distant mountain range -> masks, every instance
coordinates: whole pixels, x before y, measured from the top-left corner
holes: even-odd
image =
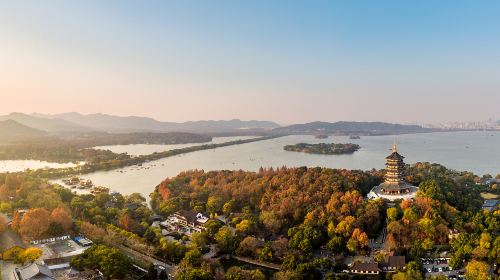
[[[124,117],[102,114],[95,114],[85,115],[77,113],[68,113],[52,115],[36,114],[11,113],[0,117],[0,122],[4,121],[0,135],[12,134],[12,139],[22,139],[23,134],[28,138],[44,135],[58,135],[66,137],[74,135],[85,135],[95,133],[124,133],[147,132],[183,132],[209,135],[213,136],[224,135],[274,135],[307,134],[315,135],[324,134],[347,135],[382,135],[427,132],[432,130],[416,125],[407,125],[378,122],[348,122],[344,121],[331,123],[327,122],[314,122],[280,127],[277,123],[269,121],[247,121],[237,120],[205,121],[196,121],[179,123],[158,121],[153,118],[132,116]]]
[[[79,126],[98,131],[114,132],[190,132],[204,134],[239,133],[243,133],[247,131],[256,131],[254,132],[269,130],[280,126],[276,123],[268,121],[258,121],[252,120],[248,121],[244,121],[236,119],[232,120],[224,120],[216,121],[212,120],[204,121],[195,121],[178,123],[172,122],[166,122],[158,121],[153,118],[132,116],[125,117],[102,114],[93,114],[85,115],[73,112],[69,113],[51,115],[33,114],[32,116],[37,117],[42,119],[63,120]]]
[[[59,118],[41,118],[36,116],[20,113],[15,113],[15,112],[4,116],[0,116],[0,121],[13,120],[25,126],[48,132],[77,132],[88,131],[92,129],[90,129],[69,121]]]
[[[34,139],[38,139],[44,137],[47,133],[43,131],[26,126],[15,121],[10,119],[8,120],[0,121],[0,143],[5,143],[19,141],[29,140]]]
[[[298,134],[326,135],[330,134],[337,135],[379,135],[398,134],[413,133],[428,132],[433,130],[416,125],[408,125],[379,122],[354,122],[341,121],[333,123],[323,122],[314,122],[302,124],[298,124],[277,128],[272,130],[272,133],[277,135]]]

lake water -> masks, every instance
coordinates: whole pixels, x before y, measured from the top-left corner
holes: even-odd
[[[480,175],[487,173],[494,175],[500,172],[500,132],[447,132],[439,133],[412,134],[393,136],[367,136],[357,140],[344,137],[337,136],[326,139],[316,139],[312,136],[290,136],[209,150],[204,150],[162,159],[152,162],[146,163],[141,167],[134,166],[111,171],[101,171],[81,176],[90,179],[97,185],[102,185],[125,194],[136,192],[143,193],[147,197],[164,178],[174,176],[182,171],[192,169],[217,170],[224,169],[257,171],[261,166],[268,167],[278,167],[282,166],[295,167],[299,166],[340,168],[368,170],[373,168],[380,169],[384,168],[385,158],[389,153],[395,139],[398,144],[398,151],[406,157],[405,162],[412,163],[425,161],[439,163],[451,169],[471,171]],[[299,142],[316,143],[325,142],[346,143],[350,142],[359,144],[362,148],[353,154],[345,155],[319,155],[285,151],[282,146]],[[128,145],[125,151],[131,154],[145,154],[150,147],[142,145]]]
[[[155,152],[161,152],[170,150],[177,149],[208,144],[215,144],[233,141],[240,140],[255,138],[255,136],[234,136],[230,137],[213,137],[212,141],[208,142],[198,143],[176,144],[140,144],[122,145],[118,145],[100,146],[94,147],[94,149],[109,150],[115,153],[127,153],[133,156],[146,155],[151,154]]]
[[[27,169],[31,169],[33,170],[47,168],[61,168],[74,167],[78,164],[70,163],[55,163],[43,161],[33,160],[0,160],[0,173],[7,172],[19,172],[23,171]]]

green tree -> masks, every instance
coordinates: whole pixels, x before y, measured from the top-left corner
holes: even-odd
[[[399,272],[395,273],[392,277],[392,280],[420,280],[424,279],[421,272],[410,271],[406,271],[404,272]]]
[[[220,220],[216,219],[211,219],[207,221],[204,226],[205,226],[206,231],[210,237],[214,237],[215,235],[223,225],[223,224]]]
[[[235,206],[235,202],[234,200],[230,200],[223,205],[222,212],[227,215],[231,214],[234,210]]]
[[[302,275],[298,272],[294,271],[281,271],[279,272],[278,272],[273,275],[273,280],[301,280],[303,279]]]
[[[201,252],[197,249],[193,249],[193,250],[188,251],[185,255],[182,261],[184,264],[185,265],[193,267],[197,267],[201,265],[203,259],[202,256]]]
[[[207,203],[206,208],[209,213],[220,213],[222,210],[223,202],[221,198],[217,196],[211,196],[210,198],[209,196]]]
[[[390,221],[396,221],[398,219],[399,215],[399,211],[398,209],[394,207],[391,207],[387,209],[387,217],[389,220]]]
[[[94,245],[86,250],[82,255],[74,257],[71,262],[71,265],[78,269],[88,268],[91,269],[98,269],[109,279],[113,278],[118,279],[123,279],[131,265],[129,258],[115,248],[108,247],[104,245]]]
[[[158,278],[158,273],[153,263],[148,266],[148,271],[146,275],[144,277],[145,280],[157,280]]]
[[[217,243],[218,249],[225,253],[232,253],[237,247],[239,243],[238,240],[237,236],[235,236],[230,227],[225,226],[221,228],[220,228],[218,232],[215,236],[215,239]]]
[[[183,270],[178,273],[176,279],[181,280],[210,280],[214,279],[213,275],[208,271],[204,269],[198,268],[189,268],[184,270]]]
[[[327,244],[327,249],[334,253],[340,253],[343,251],[344,247],[344,243],[342,237],[341,237],[337,235],[333,235]]]
[[[208,243],[208,236],[207,232],[196,232],[191,235],[191,242],[194,244],[199,248],[201,248],[205,247]]]

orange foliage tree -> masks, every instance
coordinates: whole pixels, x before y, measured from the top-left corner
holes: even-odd
[[[50,221],[50,215],[48,211],[42,208],[35,208],[27,211],[22,218],[20,222],[19,231],[23,237],[31,240],[41,238],[47,231],[49,227]]]
[[[62,207],[58,207],[53,210],[50,216],[50,220],[52,223],[56,223],[60,224],[65,232],[69,231],[71,229],[72,221],[72,217],[70,213],[66,208]]]

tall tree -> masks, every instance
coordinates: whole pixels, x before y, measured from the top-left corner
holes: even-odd
[[[62,207],[58,207],[53,210],[50,216],[50,219],[52,223],[57,223],[61,225],[63,230],[66,232],[70,230],[72,225],[72,217],[70,213],[66,208]]]
[[[32,240],[40,238],[46,233],[49,227],[50,223],[50,216],[48,211],[42,208],[34,208],[36,209],[31,209],[26,212],[22,218],[20,224],[19,230],[20,234],[24,237]]]

